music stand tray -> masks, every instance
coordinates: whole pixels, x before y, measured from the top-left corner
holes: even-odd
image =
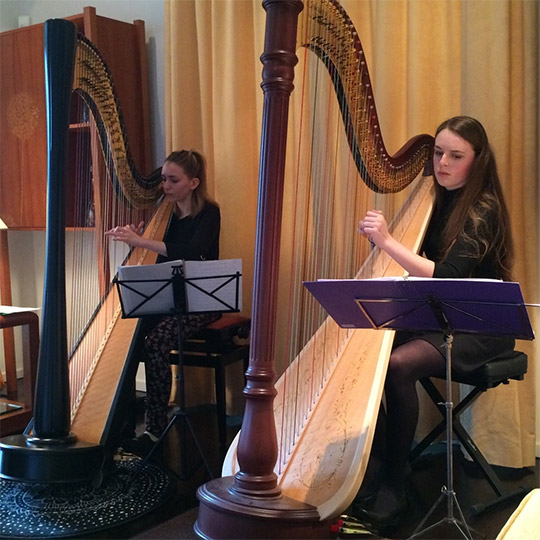
[[[345,328],[368,328],[413,331],[441,331],[441,324],[432,307],[439,303],[449,321],[452,332],[511,336],[517,339],[533,340],[534,335],[525,306],[519,283],[487,279],[452,279],[401,277],[354,280],[321,280],[303,283],[338,325]]]
[[[180,260],[149,265],[120,266],[114,281],[117,286],[124,318],[136,318],[148,315],[165,315],[173,313],[176,308],[181,308],[185,313],[232,312],[240,311],[242,303],[242,290],[241,285],[242,259],[227,259],[225,260],[199,261],[188,261]],[[173,269],[179,269],[182,282],[181,291],[174,291]],[[175,300],[186,304],[181,306],[175,306]],[[174,294],[180,294],[182,298],[176,298]]]
[[[363,328],[429,332],[441,331],[445,334],[446,356],[446,434],[447,486],[442,486],[441,495],[412,534],[411,539],[431,530],[442,523],[449,523],[455,526],[464,538],[472,540],[471,530],[465,520],[453,488],[452,430],[453,414],[451,379],[451,352],[454,333],[462,333],[492,335],[506,335],[518,339],[533,340],[534,335],[518,283],[486,279],[474,279],[402,278],[389,278],[354,280],[321,280],[314,282],[303,282],[306,287],[339,326],[346,328]],[[444,519],[426,528],[422,528],[438,505],[446,499],[447,503],[447,514]],[[455,504],[461,519],[455,519],[453,512]]]

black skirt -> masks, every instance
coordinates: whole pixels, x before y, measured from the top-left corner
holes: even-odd
[[[474,371],[492,359],[506,353],[510,353],[514,350],[515,344],[515,339],[507,336],[488,336],[473,334],[455,334],[453,338],[451,352],[452,372],[459,375],[466,375]],[[430,343],[439,350],[443,358],[446,359],[446,345],[444,333],[397,332],[394,342],[394,347],[398,346],[414,339],[420,339]]]

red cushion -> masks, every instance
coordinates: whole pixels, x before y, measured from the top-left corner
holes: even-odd
[[[221,318],[209,324],[206,328],[210,329],[221,330],[231,326],[244,325],[250,322],[249,318],[236,313],[224,313]]]

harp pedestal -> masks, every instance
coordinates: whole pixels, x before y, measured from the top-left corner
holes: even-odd
[[[59,442],[44,441],[33,443],[28,435],[13,435],[0,439],[0,450],[2,458],[0,462],[0,477],[12,480],[37,483],[90,481],[97,486],[101,481],[104,456],[102,447],[84,442],[70,440]]]
[[[233,539],[237,538],[266,539],[274,538],[287,539],[309,538],[311,539],[330,538],[330,521],[321,521],[315,507],[292,499],[282,495],[261,497],[242,495],[233,491],[234,477],[224,477],[212,481],[201,486],[197,493],[200,502],[198,517],[193,529],[202,538],[214,538]]]

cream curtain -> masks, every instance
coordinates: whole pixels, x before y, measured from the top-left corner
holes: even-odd
[[[416,133],[432,133],[441,120],[460,113],[475,116],[485,125],[495,150],[512,218],[517,250],[515,278],[521,283],[527,302],[540,302],[539,257],[539,172],[538,155],[540,126],[538,96],[540,7],[536,0],[471,0],[464,2],[456,0],[342,0],[342,4],[354,23],[364,47],[376,95],[376,102],[386,146],[392,153]],[[263,49],[265,13],[259,0],[168,0],[165,5],[166,35],[166,118],[168,150],[198,147],[208,157],[211,191],[222,207],[223,230],[221,248],[222,257],[244,259],[244,313],[250,313],[256,219],[259,145],[262,113],[261,68],[259,57]],[[529,354],[529,372],[525,380],[488,392],[478,400],[470,421],[474,439],[492,463],[514,467],[534,465],[538,344],[519,342],[518,347]],[[538,310],[530,309],[536,334],[540,334]]]

